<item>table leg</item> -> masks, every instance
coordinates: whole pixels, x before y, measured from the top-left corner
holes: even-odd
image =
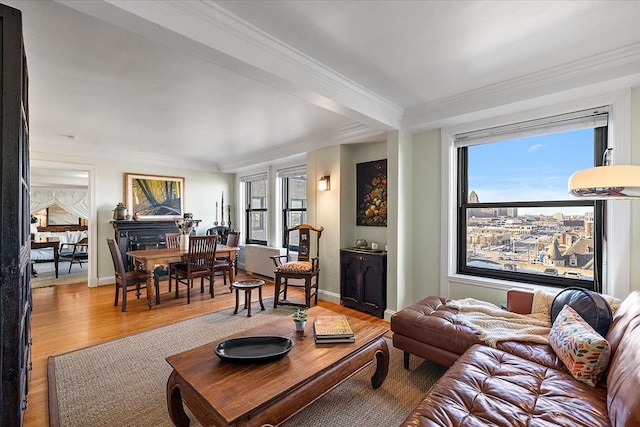
[[[262,286],[260,286],[258,287],[259,297],[259,301],[261,308],[262,311],[266,310],[265,309],[263,302],[262,295]]]
[[[239,289],[236,288],[235,303],[235,308],[233,314],[237,314],[238,313],[239,303]]]
[[[245,291],[246,299],[245,307],[247,307],[248,313],[247,312],[247,317],[251,317],[251,289],[249,289]]]
[[[235,280],[234,270],[235,268],[235,262],[234,257],[235,259],[235,254],[230,252],[229,257],[231,263],[231,267],[229,273],[230,284],[231,282],[232,284]]]
[[[389,363],[389,353],[388,346],[384,338],[380,338],[377,343],[380,348],[376,350],[375,356],[376,358],[376,370],[371,378],[372,386],[375,389],[379,388],[385,380],[388,373]]]
[[[190,420],[185,411],[183,406],[181,393],[178,384],[176,384],[176,378],[177,374],[175,370],[173,370],[167,382],[167,406],[170,417],[176,427],[188,427],[190,424]]]
[[[59,247],[60,246],[56,245],[53,247],[54,255],[54,259],[55,273],[55,277],[58,278],[59,257]]]
[[[146,289],[149,309],[155,304],[155,285],[154,274],[153,269],[155,264],[148,260],[145,264],[145,269],[148,273],[146,285]]]

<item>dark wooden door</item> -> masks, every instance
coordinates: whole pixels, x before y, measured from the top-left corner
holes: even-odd
[[[31,368],[30,353],[30,320],[31,302],[30,275],[30,193],[28,129],[28,79],[22,32],[22,19],[20,11],[0,4],[0,67],[1,71],[0,88],[2,95],[2,110],[0,116],[0,172],[1,178],[0,201],[2,205],[0,227],[0,346],[0,369],[2,381],[0,385],[0,426],[22,426],[27,405],[28,373]]]
[[[386,266],[385,257],[378,255],[369,255],[363,259],[362,268],[362,299],[361,301],[364,306],[364,311],[383,317],[383,314],[386,307]]]
[[[355,254],[341,250],[340,260],[341,266],[341,302],[345,307],[358,308],[361,300],[361,257]]]

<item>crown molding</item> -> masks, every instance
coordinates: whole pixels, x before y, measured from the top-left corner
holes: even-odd
[[[184,2],[161,0],[150,2],[133,2],[125,0],[104,0],[109,4],[224,54],[268,74],[258,79],[279,89],[301,98],[320,107],[345,116],[369,126],[383,130],[391,130],[399,128],[402,119],[403,109],[373,92],[243,20],[212,1]],[[63,0],[58,0],[64,4],[86,12],[89,6]],[[244,75],[256,76],[255,70],[235,70]]]
[[[364,142],[377,142],[386,140],[386,133],[355,122],[330,132],[309,138],[303,138],[256,151],[239,159],[235,158],[227,159],[223,157],[218,158],[218,163],[207,162],[197,158],[188,158],[165,155],[157,153],[142,152],[129,149],[126,154],[130,162],[166,167],[208,171],[218,173],[234,173],[243,168],[276,161],[334,145]],[[99,145],[86,143],[80,144],[76,141],[69,142],[52,139],[45,140],[32,137],[30,149],[32,152],[47,153],[78,158],[122,161],[122,156],[115,150],[104,150]]]
[[[402,120],[402,128],[410,130],[424,129],[439,126],[444,120],[483,110],[493,108],[560,92],[635,75],[640,73],[640,43],[636,43],[604,53],[585,58],[474,90],[413,107],[407,109]]]
[[[254,166],[265,163],[272,163],[278,159],[287,158],[293,155],[304,153],[335,145],[356,143],[363,142],[375,142],[386,141],[386,133],[361,124],[348,124],[332,132],[309,138],[305,138],[292,141],[265,149],[259,150],[254,152],[250,155],[236,160],[227,160],[221,159],[219,164],[221,173],[233,173],[243,168]]]
[[[67,156],[71,159],[80,158],[106,160],[123,161],[122,153],[116,150],[105,150],[103,146],[95,144],[61,141],[53,139],[38,139],[32,134],[30,144],[30,152],[55,154],[57,156]],[[216,172],[220,172],[217,163],[207,162],[197,158],[184,158],[156,153],[144,152],[127,149],[127,162],[146,164],[157,166]]]

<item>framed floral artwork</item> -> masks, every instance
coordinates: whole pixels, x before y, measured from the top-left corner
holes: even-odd
[[[125,173],[125,189],[126,205],[131,215],[136,219],[182,219],[184,210],[184,191],[185,181],[184,177],[162,176],[129,173]]]
[[[356,164],[357,202],[357,212],[356,225],[365,226],[387,226],[387,159]]]

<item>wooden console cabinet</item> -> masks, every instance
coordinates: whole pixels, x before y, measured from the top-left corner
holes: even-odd
[[[346,307],[353,308],[383,318],[386,308],[387,286],[386,280],[387,272],[387,256],[385,252],[376,252],[354,249],[342,249],[340,253],[341,275],[341,304]]]

